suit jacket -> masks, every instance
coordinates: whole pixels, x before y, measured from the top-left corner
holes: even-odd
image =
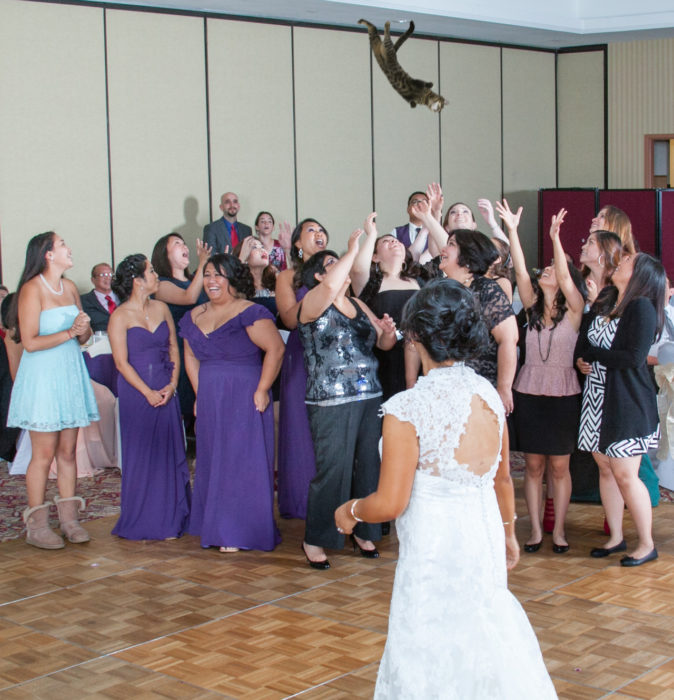
[[[223,253],[228,245],[230,254],[233,248],[230,236],[225,223],[224,218],[221,218],[209,224],[204,227],[204,242],[208,245],[212,247],[212,254]],[[238,221],[237,220],[236,225],[239,241],[248,236],[252,235],[252,228]]]
[[[101,305],[97,298],[93,289],[89,293],[82,295],[81,299],[83,311],[89,315],[91,320],[91,326],[93,331],[107,331],[110,315],[107,309]]]

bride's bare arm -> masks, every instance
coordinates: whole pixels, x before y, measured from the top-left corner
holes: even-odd
[[[419,456],[419,447],[415,428],[411,423],[401,421],[391,414],[384,415],[382,430],[383,443],[381,469],[377,491],[365,498],[358,500],[353,513],[362,520],[372,523],[386,522],[397,518],[405,509],[409,501]],[[336,525],[347,534],[351,533],[357,522],[351,515],[351,508],[354,501],[350,500],[338,508],[335,512]]]
[[[516,519],[514,489],[512,479],[510,475],[509,448],[508,428],[504,425],[499,466],[493,482],[505,532],[506,544],[506,562],[508,570],[513,569],[519,560],[520,550],[515,534],[515,523]]]

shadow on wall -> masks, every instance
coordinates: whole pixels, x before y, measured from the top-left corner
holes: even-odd
[[[190,250],[190,264],[189,268],[192,272],[197,265],[196,248],[196,238],[203,239],[203,228],[206,224],[200,224],[197,219],[199,210],[198,198],[191,196],[185,198],[183,206],[184,222],[177,226],[172,227],[171,230],[180,234],[187,244]]]

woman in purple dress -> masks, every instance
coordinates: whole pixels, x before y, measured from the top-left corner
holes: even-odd
[[[201,547],[218,546],[221,552],[234,552],[240,549],[272,550],[281,540],[273,518],[273,413],[270,388],[281,367],[284,346],[270,311],[245,299],[253,293],[253,281],[249,270],[234,255],[220,254],[209,259],[204,271],[204,288],[209,301],[195,308],[180,321],[180,333],[184,340],[186,369],[196,395],[196,414],[197,456],[193,505],[188,532],[201,537]]]
[[[118,389],[123,468],[120,518],[112,531],[116,536],[135,540],[176,538],[183,534],[188,521],[191,494],[179,403],[175,396],[179,369],[179,358],[175,329],[169,309],[163,302],[151,299],[158,286],[158,276],[144,254],[135,254],[124,259],[118,267],[111,286],[122,302],[110,317],[108,334],[116,366],[119,372]]]
[[[306,519],[309,485],[316,473],[314,449],[305,400],[307,376],[304,364],[302,345],[297,330],[299,304],[308,290],[301,282],[302,267],[315,253],[326,248],[328,241],[328,233],[316,219],[303,219],[292,232],[290,257],[294,267],[279,273],[276,285],[276,301],[281,320],[291,332],[287,341],[280,381],[280,405],[278,451],[278,506],[281,517]]]

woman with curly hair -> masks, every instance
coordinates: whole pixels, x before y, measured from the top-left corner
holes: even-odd
[[[196,395],[197,443],[193,504],[189,533],[200,536],[202,547],[218,546],[221,552],[233,552],[243,549],[272,550],[281,540],[273,518],[274,493],[273,486],[274,447],[273,412],[270,389],[280,369],[284,351],[284,345],[270,312],[260,305],[247,300],[254,294],[253,280],[247,267],[233,255],[219,254],[210,258],[204,269],[204,290],[209,300],[184,316],[180,324],[180,332],[185,342],[186,369]]]
[[[389,234],[377,238],[376,212],[372,212],[365,220],[364,227],[366,238],[358,253],[350,273],[353,293],[366,303],[378,317],[388,314],[396,324],[401,322],[403,305],[421,288],[412,256],[401,241]],[[375,355],[378,361],[378,376],[381,383],[383,401],[415,384],[421,364],[417,354],[399,338],[392,349],[385,351],[375,348]]]
[[[465,364],[478,353],[489,335],[472,293],[456,280],[439,280],[429,283],[406,304],[401,325],[407,339],[417,347],[424,372],[414,388],[397,394],[384,404],[381,474],[376,491],[367,497],[347,501],[334,513],[338,532],[348,534],[357,526],[395,519],[400,548],[392,595],[387,641],[377,680],[374,698],[532,698],[550,700],[556,696],[533,631],[523,609],[507,587],[507,569],[514,568],[520,556],[515,531],[515,499],[507,456],[508,444],[503,405],[494,388]]]
[[[117,268],[111,285],[121,302],[110,317],[108,334],[116,367],[119,371],[118,388],[122,458],[121,515],[111,534],[131,540],[170,539],[182,536],[187,524],[190,505],[190,477],[185,452],[179,403],[175,395],[180,363],[175,329],[170,311],[165,303],[152,299],[158,285],[158,276],[144,254],[133,254],[124,259]]]

